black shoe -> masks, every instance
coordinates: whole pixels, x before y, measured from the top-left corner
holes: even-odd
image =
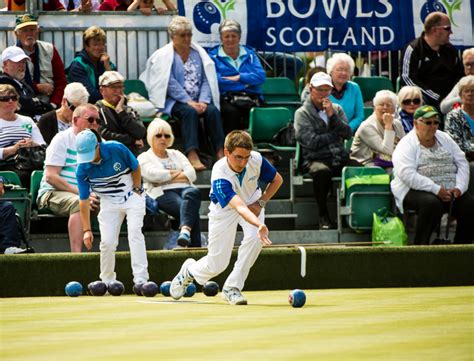
[[[319,219],[319,229],[322,230],[327,230],[335,228],[333,224],[327,215],[321,215]]]

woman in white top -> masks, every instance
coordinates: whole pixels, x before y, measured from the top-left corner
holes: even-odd
[[[180,233],[178,239],[178,245],[185,247],[201,247],[201,241],[199,214],[201,198],[199,189],[193,186],[196,176],[195,170],[186,156],[178,150],[170,149],[174,141],[174,136],[169,123],[157,117],[147,128],[147,141],[150,146],[149,150],[138,157],[144,182],[144,186],[148,195],[157,200],[160,209],[172,216],[180,222]]]
[[[389,168],[393,167],[391,160],[392,153],[400,139],[405,135],[401,122],[395,118],[395,111],[397,103],[397,98],[395,94],[388,90],[382,90],[377,92],[373,100],[374,106],[374,113],[366,119],[356,131],[351,149],[351,158],[366,166],[379,166],[385,168]]]
[[[474,207],[474,196],[467,192],[469,176],[469,167],[463,152],[448,134],[438,130],[438,126],[440,122],[439,114],[433,106],[425,105],[416,110],[414,116],[414,125],[415,129],[402,139],[393,153],[393,172],[395,177],[391,184],[391,189],[399,209],[403,213],[405,208],[417,211],[417,222],[415,232],[415,244],[429,244],[432,232],[439,225],[442,214],[448,211],[451,199],[454,198],[452,215],[457,219],[456,233],[454,239],[454,243],[472,243],[474,236],[474,224],[472,220],[472,211]]]
[[[40,131],[32,119],[29,117],[17,114],[15,113],[19,108],[19,95],[13,86],[6,84],[0,84],[0,171],[14,171],[19,174],[23,186],[29,188],[31,171],[18,171],[15,167],[13,158],[18,152],[20,148],[32,147],[39,145],[44,145],[45,143]]]

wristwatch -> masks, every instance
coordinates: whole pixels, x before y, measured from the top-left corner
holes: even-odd
[[[139,186],[141,187],[134,187],[133,186],[132,191],[138,194],[139,195],[141,195],[144,191],[144,190],[143,186]]]
[[[261,208],[265,208],[267,202],[261,199],[258,199],[257,202]]]

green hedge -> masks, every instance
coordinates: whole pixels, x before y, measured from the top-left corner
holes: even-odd
[[[307,247],[307,269],[305,278],[300,277],[300,251],[296,248],[265,248],[250,273],[246,286],[246,290],[342,288],[450,286],[474,284],[472,261],[474,257],[474,245],[462,246],[402,247]],[[71,280],[79,281],[86,287],[89,282],[99,279],[99,253],[74,254],[58,253],[56,254],[33,254],[4,256],[0,256],[0,297],[42,296],[57,296],[64,295],[64,285]],[[154,251],[148,252],[150,279],[158,283],[172,279],[179,269],[183,261],[188,257],[199,258],[206,254],[206,250],[185,250],[181,251]],[[127,293],[131,293],[132,279],[129,252],[118,252],[116,259],[117,278],[125,284]],[[230,265],[224,273],[215,279],[221,286],[232,267],[237,254],[234,250]]]

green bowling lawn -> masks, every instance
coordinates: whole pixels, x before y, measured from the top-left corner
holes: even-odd
[[[0,360],[198,360],[410,360],[449,361],[474,359],[474,287],[447,287],[439,288],[361,289],[306,290],[307,302],[302,309],[292,308],[287,302],[288,291],[244,292],[249,302],[249,306],[229,306],[219,296],[207,297],[202,294],[176,301],[159,295],[153,298],[138,297],[133,295],[96,297],[84,296],[77,298],[62,297],[20,298],[0,299]]]

